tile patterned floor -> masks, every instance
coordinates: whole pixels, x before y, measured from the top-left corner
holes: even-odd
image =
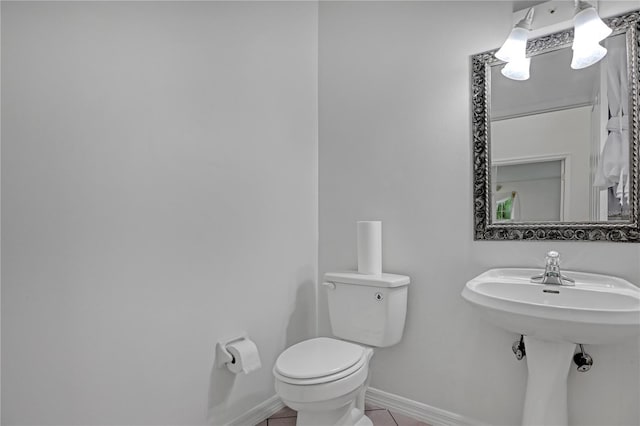
[[[391,412],[389,410],[374,406],[369,404],[365,404],[365,413],[372,421],[374,426],[431,426],[426,423],[422,422],[400,414]],[[285,407],[269,418],[255,426],[295,426],[296,420],[297,412],[287,407]]]

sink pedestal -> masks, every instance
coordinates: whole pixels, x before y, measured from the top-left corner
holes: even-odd
[[[523,426],[562,425],[568,425],[567,394],[567,380],[576,346],[574,343],[555,342],[540,340],[526,336],[524,336],[528,373],[522,424]]]
[[[576,342],[588,345],[616,343],[640,335],[638,320],[640,313],[640,288],[623,279],[609,276],[573,271],[563,271],[575,281],[574,285],[547,285],[532,281],[531,277],[539,274],[541,270],[522,268],[500,268],[489,270],[467,282],[461,296],[475,307],[480,315],[493,324],[517,335],[524,335],[528,375],[522,421],[522,425],[531,426],[568,425],[567,398],[567,384],[568,372],[572,365]]]

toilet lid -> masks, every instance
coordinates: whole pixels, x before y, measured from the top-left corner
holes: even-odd
[[[283,376],[296,379],[304,379],[317,378],[335,374],[354,366],[363,356],[365,349],[359,345],[325,337],[321,337],[304,341],[292,346],[284,351],[277,359],[274,369]]]

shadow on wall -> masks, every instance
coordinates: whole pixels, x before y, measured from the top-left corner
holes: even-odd
[[[253,393],[247,395],[233,402],[229,402],[230,397],[233,393],[234,387],[239,374],[235,374],[224,367],[218,369],[215,358],[211,369],[208,400],[208,424],[215,425],[223,425],[228,424],[232,421],[239,415],[243,414],[256,398],[257,394]],[[230,413],[236,413],[233,418]]]
[[[283,337],[281,330],[273,332],[278,334],[273,340],[281,342],[284,337],[284,346],[276,348],[275,358],[286,348],[294,344],[309,338],[315,336],[315,269],[310,267],[301,268],[296,278],[300,284],[297,286],[292,311],[288,318],[285,335]],[[216,359],[214,359],[210,375],[208,402],[208,414],[207,419],[209,424],[216,425],[227,424],[235,419],[230,413],[242,414],[251,405],[251,401],[255,401],[255,394],[247,395],[239,399],[231,398],[238,376],[227,369],[216,367]],[[262,367],[268,369],[270,373],[273,365],[267,361]]]
[[[312,278],[315,274],[315,269],[308,267],[300,270],[297,281],[302,283],[297,287],[293,310],[289,317],[286,334],[285,348],[297,343],[315,336],[316,332],[315,328],[316,284]]]
[[[224,415],[229,409],[227,402],[232,392],[235,383],[236,375],[225,368],[217,368],[215,358],[214,360],[210,376],[210,381],[208,403],[208,418],[209,424],[217,424],[221,422]]]

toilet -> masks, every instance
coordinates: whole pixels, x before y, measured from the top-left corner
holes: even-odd
[[[369,363],[376,347],[387,347],[397,344],[402,338],[406,315],[408,285],[410,281],[408,276],[392,274],[366,275],[355,272],[325,273],[323,286],[327,288],[329,313],[333,338],[325,337],[312,338],[293,345],[280,354],[273,369],[276,392],[285,404],[298,412],[297,426],[372,426],[372,422],[364,413],[365,393],[369,383]]]

